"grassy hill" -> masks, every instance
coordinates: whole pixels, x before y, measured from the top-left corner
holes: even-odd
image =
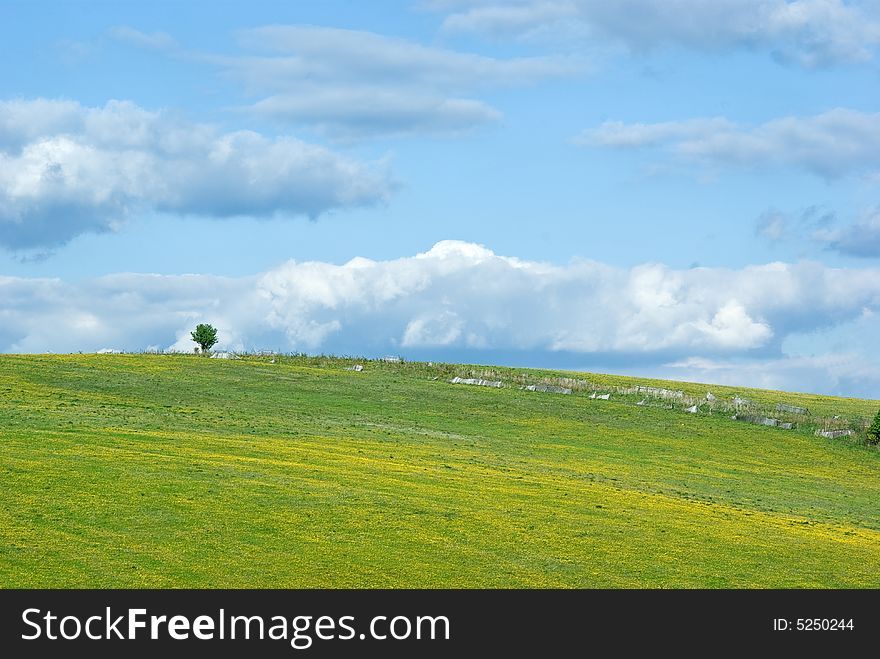
[[[355,362],[329,358],[248,358],[237,361],[161,355],[0,356],[0,587],[880,587],[880,451],[853,438],[827,439],[812,434],[817,425],[835,423],[856,427],[880,408],[880,402],[548,371],[363,361],[364,372],[344,370]],[[735,395],[749,398],[762,411],[782,402],[811,408],[794,431],[733,421],[725,405]],[[624,392],[636,384],[666,387],[700,399],[710,390],[720,401],[691,415],[665,399]],[[524,391],[521,384],[578,380],[571,395]],[[503,389],[449,384],[453,375],[501,379]],[[591,391],[612,391],[611,401],[589,399]]]

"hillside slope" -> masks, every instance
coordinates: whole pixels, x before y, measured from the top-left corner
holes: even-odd
[[[459,366],[365,362],[363,373],[345,370],[353,361],[325,358],[214,360],[189,356],[127,355],[0,356],[0,587],[880,587],[880,451],[853,440],[816,437],[809,423],[791,431],[739,422],[705,407],[690,415],[661,401],[617,393],[636,384],[672,388],[700,398],[709,390],[722,401],[740,395],[767,407],[779,402],[809,407],[812,417],[870,417],[880,402],[629,379],[621,377]],[[520,390],[520,384],[581,377],[590,385],[567,395]],[[502,388],[448,384],[451,376],[485,375],[505,382]],[[602,389],[613,392],[610,401],[589,399],[588,392]]]

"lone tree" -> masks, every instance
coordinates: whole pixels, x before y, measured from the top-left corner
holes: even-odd
[[[872,423],[869,427],[867,431],[867,438],[870,443],[875,444],[880,444],[880,412],[879,410]]]
[[[195,331],[191,332],[192,340],[200,346],[202,353],[207,353],[218,341],[216,328],[209,324],[198,324]]]

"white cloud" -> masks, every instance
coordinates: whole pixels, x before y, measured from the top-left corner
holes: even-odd
[[[465,11],[452,14],[445,19],[442,26],[445,31],[453,33],[472,32],[487,34],[494,36],[533,36],[549,25],[555,26],[561,21],[576,20],[580,18],[580,11],[576,2],[566,1],[538,1],[530,2],[499,4],[490,4],[473,7]]]
[[[773,242],[817,240],[820,235],[826,234],[837,224],[837,218],[834,212],[822,206],[812,205],[795,214],[782,212],[775,209],[768,210],[758,217],[755,227],[755,234]]]
[[[871,258],[880,258],[880,210],[875,209],[872,213],[853,223],[844,227],[823,228],[815,232],[812,237],[830,249],[852,256]]]
[[[16,249],[59,245],[82,233],[113,230],[134,213],[148,210],[215,217],[238,216],[305,215],[314,217],[330,209],[380,202],[388,198],[392,185],[383,166],[359,163],[324,148],[289,137],[268,138],[251,131],[222,132],[209,125],[188,122],[165,111],[151,112],[125,101],[109,101],[104,107],[88,108],[69,101],[36,100],[0,102],[0,244]]]
[[[880,380],[880,367],[862,354],[851,352],[832,352],[817,356],[785,356],[773,359],[722,359],[690,358],[664,365],[653,372],[656,376],[694,382],[709,382],[722,385],[751,386],[774,390],[800,391],[863,397],[876,399]]]
[[[707,118],[649,124],[638,123],[628,124],[617,121],[606,122],[597,128],[583,132],[575,141],[584,146],[615,148],[657,148],[666,150],[683,159],[693,162],[748,166],[794,166],[826,178],[870,171],[880,167],[880,113],[867,113],[849,109],[839,108],[811,117],[785,117],[754,126],[741,126],[722,118]]]
[[[35,140],[54,133],[65,133],[83,130],[84,120],[84,108],[74,101],[44,99],[39,98],[31,100],[18,99],[0,102],[0,148],[5,152],[18,149]]]
[[[394,136],[422,134],[446,134],[453,135],[496,122],[501,119],[501,113],[481,101],[428,95],[417,95],[405,89],[335,88],[326,89],[316,88],[308,92],[270,96],[254,104],[251,108],[257,113],[282,122],[309,124],[320,132],[336,139],[349,141],[377,135]]]
[[[586,44],[601,38],[622,44],[635,51],[673,45],[710,53],[737,48],[768,52],[777,58],[812,67],[843,61],[865,61],[871,59],[880,40],[880,28],[875,3],[828,0],[630,0],[514,0],[502,3],[496,0],[472,0],[463,2],[441,2],[425,3],[430,8],[450,12],[442,23],[445,31],[455,33],[479,33],[495,36],[557,39],[566,33]]]
[[[290,262],[257,276],[238,278],[203,276],[114,275],[77,283],[48,279],[0,278],[0,350],[19,352],[95,350],[108,346],[131,350],[156,345],[190,351],[189,331],[197,322],[210,322],[220,328],[222,347],[325,351],[353,354],[381,354],[404,351],[463,351],[479,360],[480,351],[541,355],[574,354],[597,360],[617,356],[634,365],[667,363],[699,358],[715,363],[782,358],[781,345],[788,337],[835,327],[880,310],[880,269],[835,269],[812,263],[752,266],[738,270],[703,268],[676,271],[658,263],[623,269],[585,260],[561,266],[496,255],[484,246],[445,240],[423,254],[387,261],[356,258],[343,265],[315,262]],[[758,372],[745,368],[736,372],[751,377]]]
[[[264,84],[271,88],[298,83],[303,78],[355,82],[381,82],[426,84],[443,89],[459,89],[472,86],[521,84],[538,81],[548,77],[570,74],[577,70],[576,63],[566,58],[551,56],[521,57],[502,59],[425,45],[413,41],[369,32],[308,25],[278,25],[243,30],[238,33],[240,44],[246,49],[277,54],[267,60],[259,57],[225,60],[232,70],[242,75],[252,84]],[[272,75],[264,80],[259,75],[265,71]]]
[[[178,44],[169,34],[162,32],[145,33],[127,26],[117,26],[110,28],[109,33],[111,37],[119,41],[131,44],[139,47],[163,51],[172,51],[178,48]]]
[[[549,78],[572,75],[584,69],[581,60],[558,56],[498,58],[442,48],[370,32],[306,25],[275,25],[242,30],[237,34],[243,55],[201,55],[197,57],[219,68],[226,76],[243,85],[247,93],[260,98],[247,109],[280,122],[309,126],[337,141],[417,134],[454,135],[498,121],[502,114],[485,102],[468,95],[494,87],[527,85]]]
[[[709,136],[720,133],[726,133],[736,129],[735,125],[727,119],[716,117],[647,124],[642,122],[629,124],[619,121],[606,121],[599,128],[583,132],[578,140],[583,146],[596,146],[614,148],[637,148],[654,146],[677,140],[687,140],[703,136]]]
[[[859,219],[846,224],[840,222],[835,213],[819,206],[810,206],[798,214],[789,214],[774,210],[769,210],[761,215],[756,222],[756,235],[774,242],[783,241],[805,244],[813,247],[820,246],[844,255],[866,258],[880,258],[880,209],[872,208],[864,212]]]
[[[421,315],[408,323],[403,333],[402,346],[407,347],[445,346],[453,345],[461,337],[464,321],[453,311],[445,310],[438,313],[429,312]]]
[[[774,242],[776,242],[786,238],[789,231],[789,218],[783,213],[773,210],[764,213],[757,219],[755,230],[756,235],[760,236]]]

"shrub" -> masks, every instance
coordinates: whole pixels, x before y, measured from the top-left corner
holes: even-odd
[[[879,410],[873,421],[867,430],[867,439],[870,444],[880,444],[880,412]]]

